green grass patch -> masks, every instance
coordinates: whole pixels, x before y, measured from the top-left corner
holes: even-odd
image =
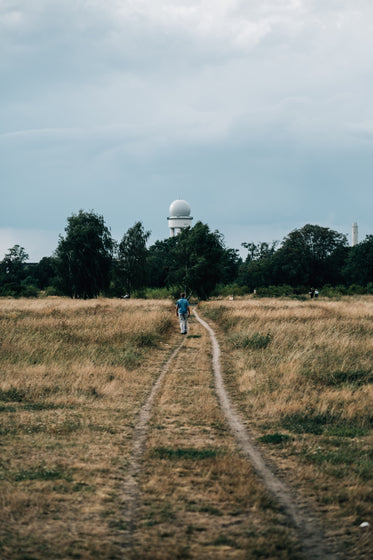
[[[334,415],[328,412],[322,413],[316,413],[312,411],[305,411],[304,413],[300,412],[289,414],[283,417],[280,424],[285,428],[293,432],[301,434],[307,433],[309,434],[335,436],[352,438],[367,435],[373,422],[373,416],[367,416],[363,422],[361,418],[358,423],[355,419],[342,418],[341,415]]]
[[[217,516],[221,516],[223,515],[222,511],[215,507],[210,505],[205,505],[198,507],[196,510],[199,512],[203,513],[207,513],[211,515]]]
[[[330,442],[329,447],[321,446],[311,450],[305,450],[303,456],[309,461],[316,464],[334,476],[341,478],[347,476],[353,472],[362,480],[369,481],[373,479],[373,449],[364,449],[358,444],[354,442],[349,443],[344,441],[342,445],[329,448],[336,442]]]
[[[285,434],[277,433],[278,432],[271,434],[267,434],[258,438],[258,440],[264,443],[271,444],[281,445],[288,442],[290,438],[290,436]]]
[[[126,349],[122,357],[122,361],[124,365],[127,369],[136,369],[140,365],[142,357],[140,353],[135,350],[131,348],[127,348],[129,349]]]
[[[27,393],[23,390],[18,389],[13,387],[9,388],[11,389],[5,390],[1,390],[0,388],[0,401],[7,402],[22,402],[25,398]]]
[[[63,479],[67,481],[72,481],[71,473],[63,469],[58,467],[52,468],[46,466],[42,466],[31,469],[21,470],[16,473],[14,477],[14,481],[37,480],[52,480]]]
[[[0,412],[16,412],[17,410],[18,409],[14,406],[0,405]]]
[[[65,408],[65,406],[63,405],[57,405],[53,403],[45,403],[41,402],[39,403],[35,402],[37,403],[26,403],[22,406],[24,410],[32,411],[53,410],[59,409],[61,408]]]
[[[191,448],[179,448],[161,447],[157,447],[153,449],[152,454],[153,457],[157,457],[162,459],[177,460],[181,459],[202,460],[212,458],[223,455],[225,453],[221,449],[213,448],[205,448],[201,449]]]
[[[152,332],[147,332],[143,331],[145,332],[139,332],[132,335],[130,340],[131,344],[135,345],[137,347],[152,347],[156,345],[156,340],[157,338],[156,333]]]
[[[229,537],[223,534],[221,534],[211,543],[215,546],[228,546],[232,548],[239,548],[241,547],[237,545],[236,541]]]
[[[302,374],[312,380],[317,384],[321,383],[327,386],[339,387],[345,385],[351,385],[354,387],[359,387],[368,384],[373,383],[373,370],[364,370],[360,369],[352,370],[338,370],[330,372],[322,369],[319,371],[306,371]]]

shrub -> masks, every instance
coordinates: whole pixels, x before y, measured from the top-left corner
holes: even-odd
[[[22,297],[31,298],[37,298],[39,295],[39,290],[35,285],[31,284],[23,286],[22,287],[20,294]]]
[[[147,288],[145,294],[145,298],[148,299],[172,299],[172,296],[168,288],[164,287],[162,288]]]
[[[255,292],[256,297],[290,297],[294,295],[294,288],[288,285],[280,285],[278,286],[258,287]]]
[[[246,286],[241,286],[235,283],[225,285],[218,285],[213,291],[211,295],[214,297],[243,296],[253,292]]]

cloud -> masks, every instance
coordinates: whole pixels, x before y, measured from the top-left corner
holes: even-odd
[[[351,184],[361,200],[372,171],[372,80],[371,65],[373,4],[367,0],[264,0],[257,2],[230,0],[42,0],[0,1],[0,98],[0,157],[3,177],[1,219],[8,227],[62,230],[67,216],[81,208],[101,212],[120,235],[138,218],[157,235],[168,235],[163,215],[171,201],[181,194],[195,206],[201,219],[224,231],[237,226],[268,224],[290,230],[300,221],[328,221],[332,215],[342,224],[350,211],[357,220],[365,205],[350,195]],[[340,196],[341,186],[349,193]]]
[[[367,2],[359,2],[352,7],[349,2],[314,2],[265,0],[259,3],[208,0],[191,2],[158,0],[61,2],[38,1],[34,3],[20,2],[18,11],[7,11],[5,21],[7,57],[3,57],[5,90],[2,94],[8,100],[1,115],[5,131],[15,127],[44,128],[79,127],[88,131],[96,127],[120,126],[124,137],[137,137],[133,144],[134,152],[141,150],[141,135],[145,151],[165,142],[218,140],[232,134],[239,123],[255,130],[257,124],[276,127],[280,121],[291,123],[290,129],[305,136],[314,128],[318,132],[324,123],[344,129],[355,120],[365,92],[358,77],[366,69],[372,44],[364,14],[372,11]]]

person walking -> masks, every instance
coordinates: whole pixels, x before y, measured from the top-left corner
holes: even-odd
[[[185,293],[181,293],[179,299],[176,304],[176,316],[179,317],[181,334],[187,334],[187,320],[190,315],[190,309],[188,300],[185,297]]]

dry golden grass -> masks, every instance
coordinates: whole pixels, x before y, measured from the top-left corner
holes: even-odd
[[[306,495],[312,497],[324,517],[329,532],[339,538],[347,558],[371,558],[373,551],[370,529],[364,530],[358,526],[364,521],[372,522],[373,491],[372,486],[373,467],[372,438],[373,414],[373,341],[372,332],[373,298],[368,296],[359,298],[344,298],[339,301],[306,301],[255,299],[205,303],[201,308],[203,313],[215,322],[219,329],[222,348],[226,383],[241,412],[263,444],[266,454],[281,466],[288,479]]]
[[[40,300],[0,300],[0,413],[1,427],[0,500],[0,556],[6,560],[153,558],[292,559],[301,558],[293,533],[279,509],[236,448],[217,403],[212,378],[209,335],[192,318],[190,335],[169,369],[155,403],[150,423],[146,453],[139,478],[140,496],[133,550],[123,550],[123,489],[130,460],[137,415],[162,367],[180,340],[173,305],[163,301],[110,300],[76,301],[60,298]],[[371,557],[370,532],[363,532],[358,526],[361,521],[371,521],[372,411],[372,298],[345,299],[338,302],[321,301],[259,300],[202,304],[202,313],[215,321],[221,344],[226,384],[242,415],[258,437],[281,436],[279,441],[265,439],[262,447],[302,495],[312,499],[326,521],[329,532],[339,539],[347,558],[360,559]]]
[[[165,381],[161,394],[156,404],[151,423],[148,441],[144,472],[141,478],[142,499],[133,558],[168,560],[177,558],[212,559],[229,559],[264,558],[281,559],[300,558],[293,532],[286,524],[286,519],[256,476],[248,462],[238,453],[235,440],[228,430],[217,402],[212,380],[209,334],[194,320],[191,331],[196,338],[188,338]]]
[[[0,305],[0,412],[2,440],[0,482],[0,541],[1,557],[5,559],[41,558],[121,558],[118,530],[121,522],[120,505],[117,495],[123,479],[132,445],[132,431],[136,413],[149,392],[162,364],[169,354],[171,318],[169,302],[147,302],[102,300],[76,301],[56,298],[52,300],[1,300]]]

